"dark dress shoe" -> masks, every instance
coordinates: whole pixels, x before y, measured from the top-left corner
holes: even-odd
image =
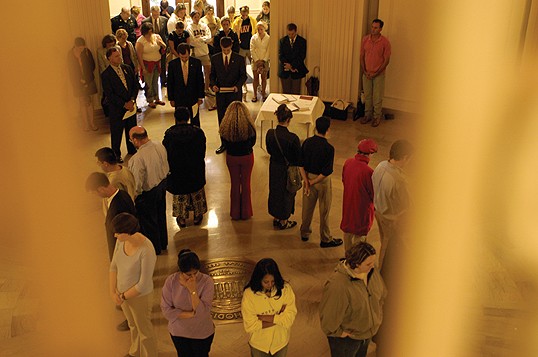
[[[121,163],[119,164],[124,163],[124,161],[121,156],[118,158],[118,163]]]
[[[379,126],[381,119],[382,118],[377,117],[375,118],[374,118],[371,124],[372,127],[376,127]]]
[[[193,224],[196,225],[200,225],[202,223],[203,217],[204,216],[200,216],[198,217],[194,217]]]
[[[343,240],[341,239],[335,238],[328,242],[320,242],[320,247],[322,248],[326,248],[335,247],[339,246],[343,244]]]
[[[301,240],[304,242],[308,241],[309,239],[309,237],[303,236],[301,236]]]
[[[215,154],[220,154],[224,152],[225,150],[226,152],[226,148],[225,147],[221,145],[215,152],[217,153]]]

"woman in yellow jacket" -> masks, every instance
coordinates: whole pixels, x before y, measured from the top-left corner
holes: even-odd
[[[244,290],[241,309],[245,331],[250,335],[249,342],[252,357],[286,357],[291,328],[297,313],[294,294],[290,285],[284,281],[277,264],[272,258],[263,258],[256,264],[250,280]]]

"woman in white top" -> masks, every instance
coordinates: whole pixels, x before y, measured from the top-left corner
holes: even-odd
[[[214,47],[214,38],[216,34],[217,34],[221,27],[221,23],[219,18],[214,15],[214,9],[213,5],[208,4],[205,9],[205,15],[201,18],[200,22],[206,24],[211,32],[211,39],[208,44],[210,56],[216,53]]]
[[[269,40],[270,36],[266,33],[267,25],[263,22],[259,22],[257,25],[257,33],[252,36],[250,43],[250,48],[252,59],[253,85],[253,89],[254,97],[252,98],[252,102],[257,102],[257,89],[260,83],[260,75],[261,77],[261,88],[262,100],[265,101],[266,97],[267,74],[269,69]]]
[[[158,355],[156,338],[151,321],[151,317],[153,290],[153,274],[156,261],[156,254],[151,241],[139,232],[140,228],[137,218],[128,213],[120,213],[111,222],[117,240],[110,268],[110,282],[109,286],[111,299],[121,307],[127,319],[131,335],[131,345],[129,351],[130,356],[152,357]]]
[[[153,33],[153,26],[151,22],[142,23],[141,35],[136,43],[136,50],[140,66],[140,76],[146,84],[146,98],[149,107],[156,108],[157,104],[162,105],[166,105],[159,97],[159,92],[158,81],[162,70],[160,66],[161,60],[161,50],[166,49],[166,45],[160,36],[160,35]]]
[[[245,331],[250,335],[249,342],[252,357],[286,357],[291,328],[297,313],[295,302],[295,296],[290,285],[284,281],[275,260],[269,258],[263,258],[256,264],[252,276],[243,293],[241,309]]]
[[[203,66],[205,85],[205,91],[207,92],[209,88],[209,84],[210,80],[209,76],[211,71],[211,61],[210,61],[208,45],[212,38],[210,28],[205,24],[200,22],[201,15],[196,11],[192,11],[190,15],[193,22],[187,26],[187,31],[189,32],[191,40],[191,46],[193,47],[194,57],[201,60]]]

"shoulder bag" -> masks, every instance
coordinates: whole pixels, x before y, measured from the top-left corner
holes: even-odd
[[[286,189],[291,193],[295,193],[302,188],[302,180],[298,166],[294,166],[290,164],[285,155],[279,142],[278,138],[276,134],[276,129],[274,129],[273,133],[279,149],[283,156],[287,166],[287,180]]]

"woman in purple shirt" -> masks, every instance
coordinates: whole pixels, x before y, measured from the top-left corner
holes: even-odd
[[[183,249],[178,255],[178,261],[179,271],[169,276],[166,280],[162,290],[161,309],[168,322],[168,329],[179,356],[198,357],[208,357],[214,336],[215,328],[210,313],[214,292],[214,283],[212,278],[208,275],[200,272],[200,261],[197,255],[188,249]]]

